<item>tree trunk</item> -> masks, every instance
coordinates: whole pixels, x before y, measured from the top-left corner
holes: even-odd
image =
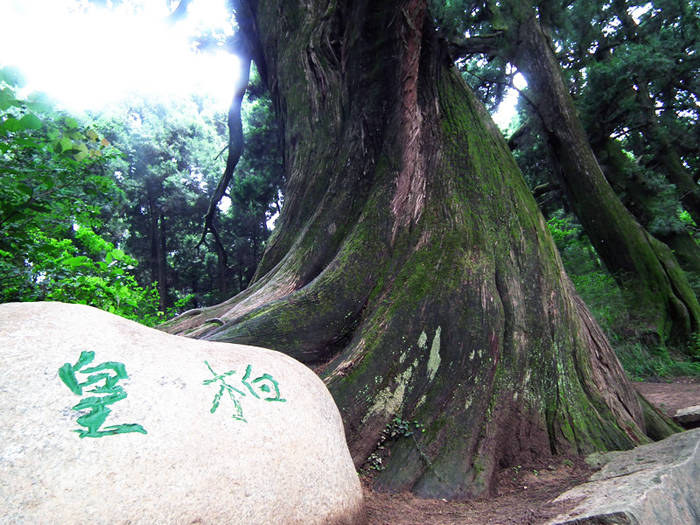
[[[644,433],[667,434],[658,424],[646,429],[641,405],[606,339],[572,289],[543,219],[500,133],[454,69],[427,16],[425,1],[376,2],[364,1],[256,2],[251,14],[262,55],[256,59],[270,89],[284,130],[284,157],[288,183],[285,205],[252,285],[237,296],[215,307],[187,312],[164,326],[170,332],[213,340],[267,346],[319,367],[343,415],[350,450],[359,467],[369,457],[385,456],[374,485],[381,490],[410,490],[422,496],[462,498],[490,491],[498,468],[549,455],[628,447],[646,440]],[[384,429],[395,418],[419,422],[426,430],[376,447]]]
[[[157,217],[156,242],[156,250],[158,277],[157,276],[160,307],[161,311],[165,312],[170,305],[168,294],[167,261],[166,256],[167,252],[166,247],[166,241],[167,237],[165,216],[160,212]]]
[[[556,161],[560,164],[563,183],[575,212],[601,258],[626,292],[643,329],[662,343],[670,340],[685,341],[700,325],[700,306],[689,284],[667,246],[649,235],[624,207],[605,178],[591,148],[564,82],[550,43],[537,18],[535,10],[518,4],[516,9],[517,36],[512,46],[512,60],[526,77],[539,115],[543,122]]]
[[[635,217],[642,227],[647,229],[656,214],[676,214],[676,209],[664,210],[658,203],[658,195],[646,186],[640,176],[634,176],[638,166],[625,155],[619,142],[609,137],[599,137],[591,140],[591,145],[607,179],[625,206]],[[655,233],[655,237],[672,249],[676,259],[683,270],[700,278],[700,249],[688,232],[683,230],[670,230],[662,234]],[[694,289],[697,298],[699,290]],[[690,280],[691,287],[696,281]]]
[[[158,217],[156,208],[150,194],[147,194],[149,231],[150,251],[149,262],[151,278],[151,282],[158,282],[159,276],[159,259],[158,255],[159,251],[158,244]]]
[[[157,202],[156,192],[152,189],[156,183],[152,181],[147,181],[146,186],[146,202],[148,213],[149,231],[150,251],[149,262],[151,277],[151,283],[157,282],[157,287],[159,294],[159,309],[165,313],[168,306],[167,270],[166,251],[166,242],[165,219]]]
[[[226,297],[227,292],[230,290],[230,284],[228,283],[229,275],[229,271],[227,263],[227,257],[222,246],[216,243],[215,248],[217,254],[216,277],[216,284],[212,287],[216,292],[216,297]],[[237,290],[242,289],[239,286]]]

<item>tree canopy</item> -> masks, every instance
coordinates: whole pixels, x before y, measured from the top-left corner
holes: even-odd
[[[149,322],[154,313],[149,288],[139,286],[129,270],[137,261],[98,234],[103,224],[103,215],[113,212],[119,197],[119,191],[112,179],[104,171],[105,163],[117,154],[93,127],[85,127],[69,115],[54,110],[48,101],[39,96],[22,99],[16,91],[22,80],[15,71],[7,68],[0,71],[0,158],[2,175],[0,182],[0,300],[7,301],[52,299],[73,302],[88,302],[104,309]]]

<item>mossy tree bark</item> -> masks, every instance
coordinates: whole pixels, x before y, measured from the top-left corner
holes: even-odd
[[[669,248],[649,234],[623,205],[604,176],[591,147],[562,78],[561,71],[550,42],[538,19],[536,11],[527,5],[514,1],[510,3],[514,35],[509,38],[509,56],[526,77],[538,114],[542,120],[571,205],[601,258],[625,290],[643,331],[655,336],[660,343],[672,340],[683,342],[700,327],[700,306],[692,289]]]
[[[288,187],[283,211],[253,283],[246,291],[220,305],[184,314],[164,326],[170,332],[213,340],[267,346],[324,369],[322,374],[343,415],[349,446],[358,467],[375,451],[380,434],[394,417],[421,422],[427,431],[394,441],[375,482],[379,489],[411,490],[420,495],[459,498],[482,494],[492,488],[496,469],[536,457],[631,446],[646,439],[644,411],[607,341],[571,287],[546,226],[501,135],[453,67],[432,26],[424,0],[385,2],[331,0],[301,3],[268,1],[250,5],[254,32],[261,54],[256,60],[270,88],[283,128]]]
[[[637,164],[625,155],[619,142],[607,136],[593,135],[591,139],[591,146],[607,179],[625,206],[642,226],[648,230],[651,222],[657,214],[664,213],[664,206],[668,208],[676,202],[669,199],[670,203],[659,202],[659,195],[645,182]],[[672,249],[676,259],[681,267],[685,272],[700,276],[700,248],[695,242],[688,231],[670,229],[663,233],[655,233],[655,237]],[[665,210],[668,215],[672,216],[677,213],[675,207]],[[698,290],[694,289],[697,298]]]

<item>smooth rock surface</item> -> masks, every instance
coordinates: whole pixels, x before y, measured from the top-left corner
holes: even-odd
[[[360,483],[349,454],[338,410],[321,380],[311,370],[281,353],[256,347],[199,341],[172,336],[87,306],[53,303],[14,303],[0,305],[0,523],[123,524],[209,523],[234,524],[306,524],[363,523],[364,510]]]
[[[676,434],[659,442],[641,446],[629,451],[600,454],[594,460],[604,464],[603,468],[592,476],[590,482],[577,486],[561,495],[555,501],[579,499],[577,506],[569,512],[549,522],[552,525],[624,524],[647,525],[673,524],[688,525],[700,523],[700,429]]]

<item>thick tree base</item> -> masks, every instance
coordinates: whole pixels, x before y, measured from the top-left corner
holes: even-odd
[[[282,216],[251,287],[225,303],[183,315],[165,325],[166,331],[205,339],[259,345],[284,352],[308,364],[323,365],[323,377],[341,411],[351,452],[357,466],[383,460],[374,484],[381,490],[410,490],[422,496],[462,499],[490,492],[498,468],[556,454],[582,454],[596,450],[628,448],[647,440],[641,405],[605,337],[574,292],[543,219],[501,135],[452,66],[427,17],[423,1],[411,0],[397,3],[353,2],[306,6],[282,2],[261,2],[255,15],[270,86],[284,124],[288,190]],[[382,436],[397,427],[411,438],[382,443]]]

